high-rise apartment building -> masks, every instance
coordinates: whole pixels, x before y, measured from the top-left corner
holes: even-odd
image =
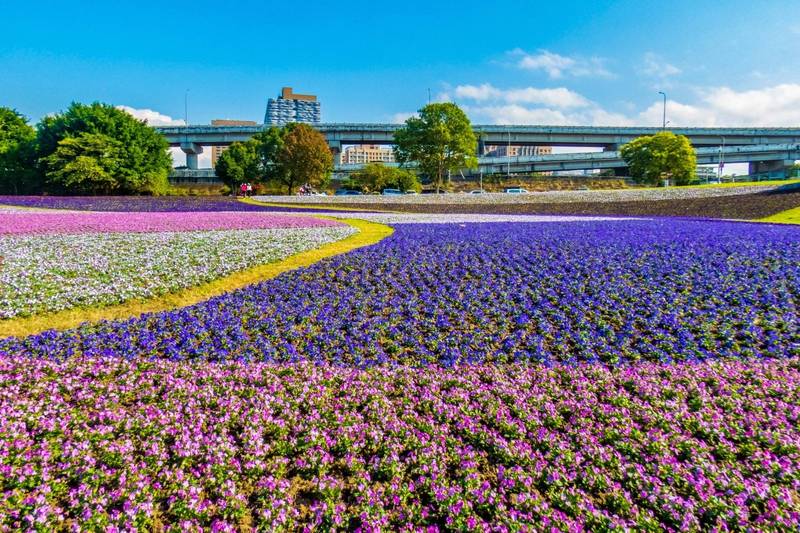
[[[281,94],[278,98],[269,98],[264,121],[265,125],[276,125],[280,126],[293,122],[299,122],[313,124],[318,124],[321,120],[321,106],[315,95],[305,95],[292,93],[292,87],[283,87]]]
[[[341,164],[364,164],[374,162],[390,163],[395,161],[393,150],[388,147],[377,145],[360,145],[356,146],[351,146],[344,149],[341,154]]]
[[[220,119],[211,120],[211,125],[218,126],[253,126],[258,124],[255,121]],[[211,166],[214,168],[219,157],[229,146],[212,146],[211,153]]]

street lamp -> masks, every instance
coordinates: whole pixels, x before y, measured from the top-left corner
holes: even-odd
[[[659,91],[658,95],[659,94],[663,96],[663,103],[662,122],[662,131],[666,129],[666,95],[663,91]]]
[[[722,174],[724,170],[724,157],[725,141],[725,137],[723,136],[721,137],[722,143],[720,149],[720,153],[718,169],[718,181],[721,183]]]
[[[510,179],[510,170],[511,154],[510,150],[511,146],[511,142],[510,127],[508,127],[508,134],[507,155],[507,179]]]
[[[185,94],[185,126],[189,127],[187,126],[189,125],[188,118],[188,99],[189,89],[186,89]]]

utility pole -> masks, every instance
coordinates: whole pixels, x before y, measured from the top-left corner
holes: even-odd
[[[725,141],[725,137],[723,136],[721,137],[722,143],[720,149],[720,153],[718,171],[718,180],[721,184],[721,179],[724,168],[724,157]]]
[[[659,91],[659,94],[663,96],[663,101],[662,122],[662,131],[665,131],[666,127],[666,95],[663,91]]]
[[[428,103],[430,106],[431,102],[431,92],[430,88],[427,89],[428,93]]]

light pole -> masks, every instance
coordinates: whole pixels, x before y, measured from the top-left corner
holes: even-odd
[[[188,99],[189,89],[186,89],[185,94],[185,126],[187,127],[189,126],[188,117]]]
[[[665,92],[659,90],[659,94],[663,96],[663,101],[662,122],[662,131],[665,131],[666,127],[666,97],[667,99]]]
[[[721,184],[721,179],[724,168],[724,157],[725,141],[725,137],[723,136],[721,137],[722,143],[720,149],[720,153],[718,169],[718,180]]]
[[[508,134],[507,155],[507,179],[510,179],[510,170],[511,154],[510,150],[511,144],[510,126],[508,129]]]

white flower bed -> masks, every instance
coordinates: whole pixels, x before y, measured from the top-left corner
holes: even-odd
[[[294,254],[345,238],[357,231],[349,227],[316,228],[148,233],[131,233],[67,235],[9,236],[0,239],[0,319],[62,310],[76,307],[113,305],[135,298],[148,298],[200,284],[247,268],[280,260]]]
[[[588,202],[648,201],[657,200],[699,198],[740,195],[762,192],[782,186],[797,186],[790,181],[785,184],[779,184],[727,187],[684,187],[616,189],[612,190],[566,191],[533,192],[525,194],[490,193],[480,194],[453,193],[443,194],[335,196],[255,196],[256,200],[266,202],[333,205],[340,204],[378,205],[383,204],[473,204],[477,205],[486,204],[553,203]]]
[[[319,214],[343,219],[356,218],[384,224],[406,224],[421,223],[438,224],[461,223],[512,222],[545,223],[552,222],[575,222],[598,221],[632,220],[632,217],[591,216],[545,215],[516,215],[494,214],[432,214],[402,213],[379,213],[334,211]]]

